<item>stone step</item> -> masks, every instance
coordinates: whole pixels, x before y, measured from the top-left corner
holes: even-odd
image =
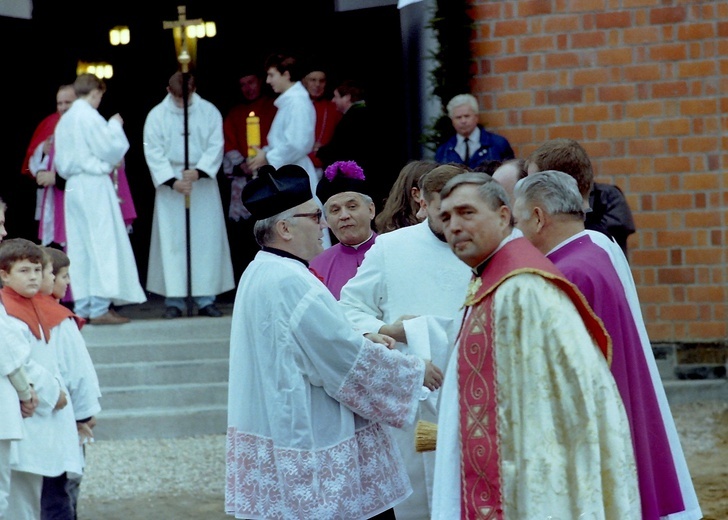
[[[103,404],[104,410],[130,410],[161,407],[182,408],[189,406],[224,405],[227,401],[227,382],[219,382],[190,383],[182,384],[155,384],[132,386],[106,387],[103,390]]]
[[[220,405],[188,406],[181,408],[149,408],[141,410],[130,409],[122,410],[103,410],[98,417],[98,424],[94,430],[95,438],[99,440],[108,440],[146,438],[168,438],[218,434],[224,434],[227,426],[227,411],[225,403]]]
[[[98,439],[164,438],[225,433],[227,421],[227,395],[229,340],[231,316],[216,319],[197,317],[172,320],[150,319],[136,319],[128,324],[116,326],[85,326],[83,332],[102,387],[101,410],[95,432]],[[672,343],[654,346],[655,357],[669,402],[672,406],[703,400],[728,401],[728,381],[725,377],[725,366],[714,361],[715,348],[706,351],[712,357],[700,356],[700,348],[690,347],[690,359],[685,360],[685,349]],[[703,365],[715,379],[687,379],[686,373],[701,377]]]
[[[97,415],[98,425],[94,432],[98,439],[123,439],[153,437],[173,437],[224,433],[226,425],[229,340],[231,316],[219,318],[191,317],[172,320],[150,319],[136,319],[127,324],[115,326],[87,326],[83,328],[83,334],[100,382],[102,411]]]
[[[105,364],[95,365],[96,371],[102,388],[108,386],[112,387],[150,385],[155,384],[166,385],[188,383],[207,383],[226,382],[228,375],[228,359],[198,359],[197,360],[141,362]]]

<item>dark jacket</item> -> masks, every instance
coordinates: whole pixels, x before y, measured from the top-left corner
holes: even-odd
[[[595,182],[591,191],[589,203],[591,210],[586,216],[585,225],[587,229],[599,231],[613,238],[627,255],[627,239],[629,235],[635,233],[636,230],[631,210],[620,188],[616,185],[597,183]]]
[[[500,135],[488,132],[479,124],[480,134],[480,149],[471,152],[468,166],[472,169],[487,160],[497,160],[502,161],[513,159],[515,155],[508,141]],[[435,161],[442,164],[449,163],[457,163],[464,164],[463,160],[455,150],[457,143],[457,134],[436,149]]]

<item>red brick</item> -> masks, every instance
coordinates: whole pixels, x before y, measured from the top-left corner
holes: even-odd
[[[634,121],[624,121],[622,122],[611,122],[601,123],[599,126],[599,130],[600,138],[605,139],[613,138],[622,139],[635,136],[636,134],[636,125]]]
[[[570,35],[571,47],[575,49],[585,48],[602,47],[606,44],[606,33],[599,31],[598,32],[576,33]]]
[[[534,109],[524,109],[522,115],[522,123],[526,125],[543,125],[554,124],[556,121],[556,111],[552,108],[538,108]]]
[[[677,37],[681,40],[686,40],[709,39],[715,38],[714,23],[692,23],[690,24],[677,27],[678,32]]]
[[[687,99],[680,101],[679,108],[681,114],[687,116],[706,115],[710,115],[718,113],[718,101],[715,99]]]
[[[722,237],[723,237],[723,233],[719,230],[711,230],[711,242],[710,240],[711,245],[723,245],[724,241]]]
[[[660,210],[676,210],[693,209],[693,195],[689,193],[671,193],[659,193],[655,195],[656,202],[655,209]]]
[[[643,211],[650,211],[654,209],[655,204],[654,200],[654,196],[649,194],[645,194],[640,199],[640,206]]]
[[[685,137],[681,139],[681,148],[683,152],[690,153],[715,151],[719,149],[719,143],[717,138],[712,136],[703,136],[701,137]]]
[[[650,58],[655,61],[677,61],[686,59],[687,55],[687,47],[683,44],[665,44],[663,45],[657,45],[650,47],[649,52]]]
[[[501,74],[511,72],[522,72],[528,70],[528,58],[525,56],[517,56],[519,57],[498,58],[494,60],[494,73]]]
[[[549,104],[572,104],[581,103],[583,100],[583,91],[579,88],[573,88],[571,89],[561,89],[549,90],[547,94],[547,99]]]
[[[580,22],[581,20],[579,16],[571,15],[566,16],[553,16],[549,17],[544,20],[544,32],[549,33],[573,33],[580,30]]]
[[[627,172],[628,171],[633,171],[635,167],[635,158],[629,157],[616,157],[614,158],[606,158],[601,160],[599,169],[600,173],[607,175],[611,174]]]
[[[502,18],[502,2],[489,2],[472,6],[471,14],[473,20],[490,20]]]
[[[698,310],[696,306],[692,304],[674,304],[672,305],[661,305],[659,308],[659,318],[663,320],[674,321],[695,320],[698,316]]]
[[[661,303],[669,300],[670,294],[668,287],[662,286],[644,287],[643,285],[638,291],[640,302],[645,303],[653,303],[651,302]]]
[[[683,266],[683,257],[681,249],[671,249],[670,252],[670,266]]]
[[[548,128],[548,139],[565,138],[573,139],[580,141],[584,139],[584,128],[580,125],[553,125]]]
[[[650,118],[663,115],[663,103],[659,101],[648,101],[644,102],[633,102],[628,104],[625,108],[625,115],[630,118]]]
[[[695,77],[703,78],[717,74],[716,73],[716,66],[715,61],[709,61],[705,60],[703,61],[691,61],[680,63],[678,65],[678,77],[682,78]]]
[[[606,4],[605,0],[571,0],[569,7],[570,12],[600,12],[606,10]]]
[[[684,97],[688,92],[687,83],[683,81],[671,82],[657,83],[652,85],[652,96],[656,98],[673,97]]]
[[[527,72],[520,75],[521,87],[525,89],[534,88],[552,88],[557,82],[557,74],[553,71],[543,71],[539,72]]]
[[[591,104],[573,107],[573,119],[576,123],[600,121],[604,121],[609,119],[609,107],[604,104]]]
[[[689,249],[685,251],[685,255],[686,263],[691,265],[704,264],[719,264],[723,263],[723,248],[700,248],[698,249]],[[724,287],[720,287],[721,294],[725,293]]]
[[[545,68],[549,70],[558,69],[576,68],[581,66],[579,57],[576,53],[566,52],[561,52],[559,53],[553,53],[545,55]]]
[[[602,85],[608,82],[609,73],[607,69],[590,69],[588,70],[578,70],[573,72],[573,80],[572,82],[574,86],[593,85]]]
[[[500,110],[511,108],[515,108],[529,106],[532,104],[532,95],[531,91],[524,91],[520,92],[506,92],[495,96],[495,107]]]
[[[616,49],[596,50],[597,63],[599,66],[622,65],[632,64],[633,60],[633,50],[628,48],[621,49]]]
[[[673,24],[685,21],[686,17],[686,8],[682,7],[676,7],[658,8],[650,10],[650,24]]]
[[[717,340],[724,340],[726,337],[728,329],[728,325],[723,321],[717,321],[709,322],[700,321],[688,323],[688,337],[684,338],[687,341],[693,340],[697,337],[704,341]]]
[[[719,22],[717,25],[718,32],[718,36],[724,38],[728,38],[728,21],[724,22]]]
[[[697,191],[720,190],[720,179],[713,173],[688,173],[683,176],[683,189],[687,191]],[[717,214],[713,213],[714,215],[718,216]]]
[[[552,10],[551,6],[552,2],[549,0],[527,0],[525,1],[521,0],[517,5],[518,17],[526,17],[530,16],[551,14]]]
[[[645,229],[655,229],[653,230],[667,229],[668,225],[666,216],[664,212],[641,212],[634,214],[634,218],[635,224],[638,230]],[[633,205],[629,206],[633,208]]]
[[[638,82],[661,80],[662,76],[660,65],[656,64],[641,64],[639,65],[624,67],[620,71],[625,81]]]
[[[722,227],[721,216],[718,212],[694,211],[684,213],[686,227],[694,228]]]
[[[633,85],[611,85],[598,88],[598,96],[600,102],[611,102],[628,101],[635,98],[635,89]]]
[[[665,142],[663,139],[653,138],[651,139],[633,139],[628,142],[628,150],[631,155],[657,155],[665,153]]]
[[[639,27],[633,27],[625,29],[622,33],[622,37],[624,44],[631,46],[636,45],[642,45],[659,43],[661,40],[660,30],[656,27],[646,27],[643,26]]]
[[[619,12],[613,12],[595,13],[595,19],[596,27],[600,29],[623,28],[632,26],[630,12],[626,11],[621,11]]]
[[[548,35],[546,36],[540,36],[522,37],[519,42],[519,48],[522,53],[530,53],[554,51],[557,47],[556,38],[552,35]]]
[[[493,37],[500,38],[508,36],[519,36],[524,34],[528,34],[528,24],[527,20],[511,20],[500,21],[496,22]]]
[[[655,250],[642,250],[638,249],[630,252],[629,262],[631,266],[643,266],[666,265],[667,261],[667,253],[665,249]]]
[[[661,120],[658,124],[654,125],[654,135],[658,136],[679,135],[689,135],[691,131],[690,126],[690,120],[686,118],[682,118],[678,119]]]
[[[662,0],[622,0],[621,4],[625,9],[643,7],[648,7],[659,6]]]
[[[695,273],[694,269],[687,267],[682,268],[657,268],[658,278],[658,283],[662,285],[675,284],[689,284],[694,283],[695,277]]]

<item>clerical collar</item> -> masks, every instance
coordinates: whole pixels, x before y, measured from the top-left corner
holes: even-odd
[[[523,237],[523,233],[517,228],[513,228],[510,234],[502,240],[496,249],[482,262],[478,265],[472,269],[473,273],[479,277],[482,275],[490,260],[497,252],[509,242],[515,239]]]
[[[308,262],[286,251],[266,246],[262,246],[262,251],[277,255],[282,257],[291,259],[296,260],[302,263],[307,267],[310,266]]]
[[[358,244],[352,245],[342,244],[342,246],[348,247],[356,250],[357,249],[361,246],[368,242],[372,237],[374,233],[370,231],[370,234],[368,238],[362,242]]]

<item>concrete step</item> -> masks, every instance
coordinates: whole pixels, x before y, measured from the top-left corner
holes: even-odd
[[[147,438],[167,438],[224,434],[227,426],[227,410],[225,404],[199,406],[187,406],[183,408],[149,408],[141,410],[106,410],[99,414],[98,424],[94,430],[96,440],[109,440]]]
[[[226,427],[229,339],[231,316],[216,319],[199,317],[170,320],[151,319],[135,320],[127,324],[115,326],[85,326],[83,333],[100,382],[102,411],[98,414],[95,434],[98,439],[118,439],[187,436],[224,433]]]
[[[101,410],[95,432],[98,439],[164,438],[210,434],[224,434],[226,429],[229,340],[231,317],[227,315],[221,318],[187,317],[174,320],[150,319],[134,319],[131,323],[117,326],[85,326],[83,332],[102,387]],[[653,347],[658,368],[669,401],[672,406],[703,400],[728,401],[728,381],[725,377],[725,365],[720,364],[724,350],[711,345],[703,349],[692,345],[687,348],[677,344],[660,344]],[[690,379],[686,377],[701,377],[704,373],[715,379]],[[155,315],[161,315],[161,309],[152,309]]]

